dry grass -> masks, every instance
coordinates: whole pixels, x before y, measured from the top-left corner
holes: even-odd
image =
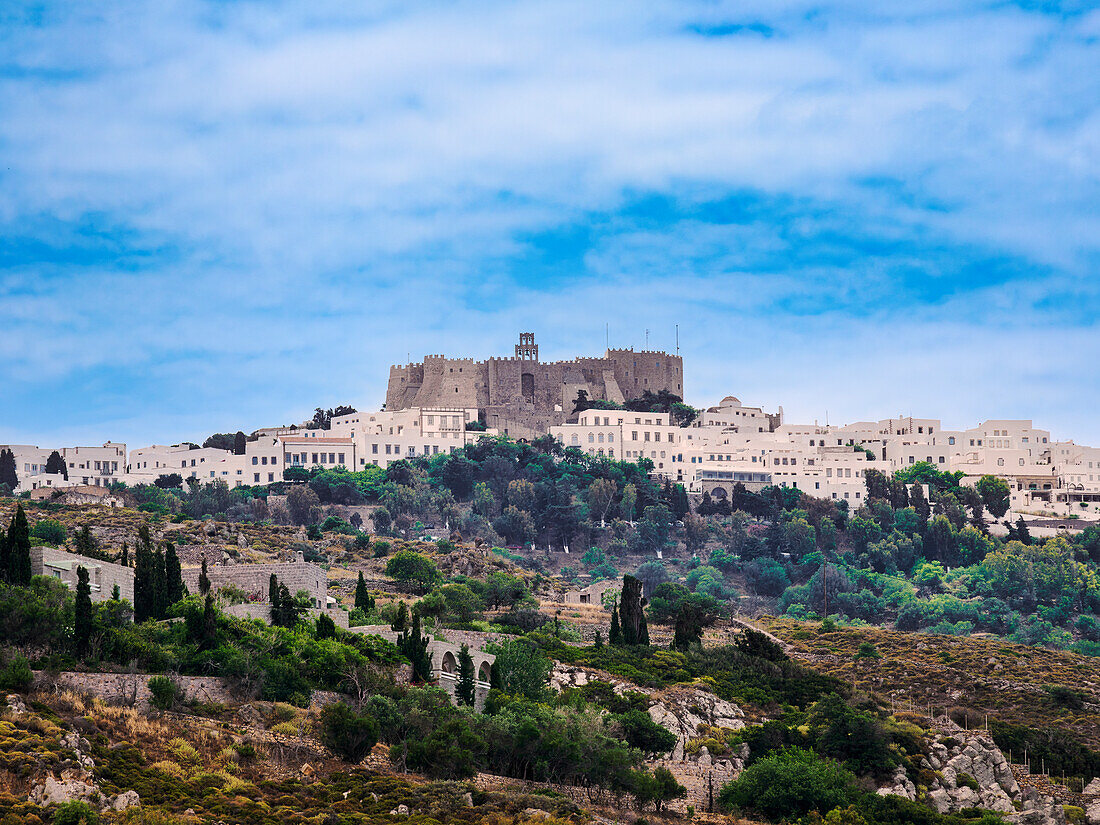
[[[1100,745],[1100,669],[1096,659],[1068,652],[1028,647],[990,638],[937,636],[878,628],[837,628],[834,632],[821,633],[818,624],[765,616],[759,623],[792,646],[793,655],[813,667],[851,684],[855,668],[854,655],[862,642],[871,642],[883,658],[860,666],[854,677],[860,689],[872,691],[901,708],[926,713],[930,705],[941,714],[944,707],[963,706],[979,716],[989,715],[1002,721],[1037,727],[1057,727],[1070,730],[1095,747]],[[1055,704],[1045,689],[1052,685],[1065,685],[1086,694],[1085,708],[1075,711]]]

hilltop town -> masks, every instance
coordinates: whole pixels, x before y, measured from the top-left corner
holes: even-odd
[[[683,401],[683,361],[669,353],[610,350],[604,356],[542,365],[532,334],[524,333],[513,357],[479,362],[438,356],[391,369],[385,410],[324,409],[302,424],[211,435],[203,444],[0,448],[0,629],[0,688],[8,698],[0,723],[0,822],[568,822],[653,820],[952,825],[1100,825],[1100,680],[1100,512],[1099,454],[1018,420],[990,420],[967,430],[944,430],[939,419],[904,417],[843,425],[801,425],[731,396],[702,409]]]

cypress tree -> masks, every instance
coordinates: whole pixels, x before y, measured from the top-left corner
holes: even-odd
[[[427,652],[429,639],[421,634],[421,627],[419,613],[413,610],[411,628],[399,637],[397,646],[412,664],[414,681],[426,682],[431,679],[431,657]]]
[[[279,583],[279,625],[286,628],[293,628],[299,617],[299,609],[294,599],[285,584]]]
[[[408,608],[405,602],[401,601],[398,606],[394,622],[391,626],[391,629],[397,632],[402,632],[406,629],[408,622]]]
[[[616,646],[622,644],[622,636],[619,619],[617,603],[612,610],[611,622],[608,639],[611,645]]]
[[[55,450],[50,455],[46,462],[45,471],[48,474],[58,474],[62,475],[64,479],[68,480],[67,465],[59,452]]]
[[[14,492],[18,485],[18,478],[16,470],[16,466],[13,452],[6,448],[0,451],[0,485],[7,485],[9,492]]]
[[[0,582],[7,582],[9,578],[10,557],[6,532],[0,526]]]
[[[268,591],[270,610],[270,623],[273,625],[279,625],[281,616],[280,608],[279,587],[277,576],[272,572],[269,579],[269,593]]]
[[[31,580],[30,537],[29,525],[24,511],[21,504],[19,504],[11,522],[7,537],[8,555],[8,581],[13,584],[23,586],[29,585]]]
[[[354,607],[363,610],[365,613],[369,611],[371,606],[371,598],[366,586],[365,579],[361,570],[358,575],[358,579],[355,592]]]
[[[181,565],[176,550],[170,541],[166,546],[165,553],[165,572],[167,597],[166,606],[174,604],[183,599],[186,594],[186,589],[182,577]]]
[[[120,562],[121,566],[125,567],[129,567],[129,553],[128,544],[125,542],[123,542]]]
[[[112,591],[111,600],[116,601],[120,601],[120,588],[117,583],[113,586]]]
[[[153,558],[150,544],[146,539],[148,535],[148,528],[143,526],[135,549],[134,580],[134,623],[141,623],[154,617],[154,603],[155,581],[153,573]]]
[[[85,567],[79,566],[77,570],[77,584],[75,594],[74,621],[74,652],[79,658],[87,654],[90,640],[92,625],[92,606],[90,594],[89,574]]]
[[[649,639],[647,620],[643,609],[640,614],[638,637],[638,644],[647,646],[650,645],[650,637]],[[643,599],[642,601],[643,607],[646,601],[647,600]]]
[[[153,586],[153,619],[160,620],[165,618],[168,605],[168,595],[164,552],[158,548],[152,555]]]
[[[458,679],[455,691],[456,703],[461,706],[473,707],[475,700],[475,677],[473,660],[467,644],[463,644],[460,649],[458,660]]]
[[[209,593],[211,585],[207,572],[207,562],[204,556],[201,563],[201,569],[198,581],[199,591],[201,595],[205,597]]]
[[[647,642],[642,642],[641,637],[644,624],[642,589],[641,582],[636,577],[625,574],[619,604],[619,618],[623,644],[630,645],[648,643],[648,633],[646,632]]]
[[[200,647],[205,650],[210,649],[216,646],[217,639],[216,624],[216,612],[212,595],[208,593],[205,597],[203,614],[202,637]]]

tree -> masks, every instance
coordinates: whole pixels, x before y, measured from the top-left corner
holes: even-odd
[[[391,629],[396,632],[402,632],[407,628],[409,613],[407,604],[402,600],[398,605],[394,616],[394,620],[391,625]]]
[[[367,588],[362,570],[361,570],[358,575],[354,599],[354,607],[361,610],[365,613],[369,613],[374,605],[374,601]]]
[[[245,455],[247,446],[247,437],[241,430],[235,433],[233,440],[233,447],[232,447],[234,455],[242,456]]]
[[[618,605],[612,607],[612,614],[608,637],[609,644],[613,646],[622,645],[622,635],[618,612]]]
[[[745,565],[744,574],[749,587],[759,595],[778,597],[791,584],[785,569],[775,559],[761,558],[752,561]]]
[[[620,515],[623,520],[633,522],[635,518],[638,494],[636,485],[629,483],[624,486],[619,506]]]
[[[63,544],[67,536],[67,531],[64,525],[60,522],[54,519],[41,519],[35,523],[31,533],[32,537],[36,538],[46,543],[56,546]]]
[[[974,486],[980,495],[986,509],[994,518],[1002,518],[1008,511],[1010,504],[1010,488],[1005,480],[991,475],[983,475]]]
[[[164,552],[158,548],[152,555],[153,587],[153,618],[160,620],[165,618],[168,602],[168,592]]]
[[[617,485],[613,480],[604,478],[597,478],[589,486],[586,494],[590,517],[594,521],[598,519],[602,526],[605,522],[606,516],[617,491]]]
[[[83,566],[77,566],[77,584],[75,594],[74,621],[74,653],[81,658],[87,654],[91,635],[93,617],[88,570]]]
[[[632,784],[632,791],[639,806],[643,808],[647,804],[651,802],[655,805],[656,812],[660,814],[665,803],[674,799],[681,798],[686,795],[686,788],[679,783],[667,767],[662,766],[657,768],[650,774],[644,770],[636,772]]]
[[[421,633],[421,623],[419,614],[414,610],[412,618],[411,627],[398,638],[397,647],[410,662],[413,670],[412,677],[414,681],[423,682],[431,681],[432,675],[431,655],[426,652],[431,639]]]
[[[268,597],[270,614],[270,620],[273,625],[278,624],[278,620],[280,616],[280,601],[279,582],[275,573],[271,573],[269,577]]]
[[[378,723],[369,712],[357,713],[342,701],[325,706],[320,715],[321,740],[323,744],[347,761],[355,763],[362,761],[378,741],[380,729]]]
[[[155,486],[162,489],[178,489],[183,487],[183,478],[181,474],[177,473],[159,475],[154,482]]]
[[[648,598],[659,585],[670,580],[669,574],[665,565],[658,561],[650,561],[644,563],[637,568],[634,575],[642,582],[643,590],[643,594]]]
[[[320,513],[320,501],[316,493],[307,485],[299,485],[291,486],[287,494],[287,508],[293,522],[298,525],[309,525],[314,524],[318,521]]]
[[[315,636],[317,640],[336,639],[336,631],[335,622],[325,612],[318,615],[315,626]]]
[[[643,609],[646,603],[642,595],[642,583],[632,575],[625,575],[623,579],[623,585],[619,603],[619,618],[623,645],[648,645],[649,641],[647,625]]]
[[[385,571],[387,575],[400,582],[414,585],[418,593],[425,593],[439,580],[440,576],[437,566],[432,560],[418,553],[410,551],[400,551],[388,559]]]
[[[720,804],[725,808],[751,812],[773,821],[785,820],[792,821],[812,811],[828,811],[847,804],[855,795],[855,776],[837,762],[820,757],[812,751],[795,747],[769,753],[750,765],[734,780],[723,787],[719,795]]]
[[[496,656],[493,669],[504,692],[513,695],[523,697],[532,701],[540,701],[544,698],[552,667],[552,663],[533,642],[526,639],[512,639],[493,649]]]
[[[5,448],[0,451],[0,485],[6,485],[10,491],[14,491],[19,485],[16,466],[13,452],[9,448]]]
[[[7,580],[12,584],[19,586],[26,586],[30,584],[32,576],[32,570],[30,554],[31,543],[29,525],[21,503],[12,518],[7,535],[7,545],[8,563]]]
[[[455,690],[456,703],[461,706],[473,707],[475,699],[475,676],[473,660],[467,644],[461,644],[458,660],[458,679]]]
[[[155,577],[153,568],[154,562],[148,525],[142,525],[135,548],[134,585],[134,621],[139,624],[155,617]]]
[[[198,581],[198,585],[200,594],[205,597],[209,592],[211,587],[211,583],[208,576],[207,561],[205,557],[203,557],[201,563],[201,569]]]
[[[183,599],[186,594],[186,589],[182,577],[180,560],[173,544],[170,542],[166,544],[165,555],[166,602],[165,607],[172,605]]]
[[[120,565],[124,567],[129,567],[130,565],[128,542],[123,542],[121,552]]]
[[[45,474],[61,475],[67,480],[68,476],[66,463],[58,451],[53,450],[48,458],[45,467]]]
[[[440,479],[458,500],[465,500],[470,496],[478,470],[478,465],[460,452],[447,457],[440,471]]]

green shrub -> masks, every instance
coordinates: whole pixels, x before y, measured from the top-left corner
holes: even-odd
[[[719,801],[724,808],[751,812],[771,820],[792,819],[803,816],[811,811],[826,811],[845,806],[855,798],[855,776],[834,760],[825,759],[810,751],[795,747],[771,754],[745,769],[737,779],[725,785],[720,792]]]
[[[27,660],[22,655],[16,654],[0,671],[0,690],[22,692],[26,692],[34,682],[34,675]]]
[[[151,705],[159,710],[166,711],[171,709],[179,698],[179,690],[176,684],[166,676],[160,675],[150,678],[147,684],[151,693],[149,701]]]
[[[378,740],[379,734],[379,725],[371,715],[355,713],[348,705],[341,702],[327,706],[320,714],[321,742],[349,762],[359,762],[368,754]]]
[[[52,821],[53,825],[98,825],[99,821],[98,813],[84,802],[74,801],[61,805],[54,813]]]
[[[35,524],[31,531],[31,536],[39,539],[48,544],[55,546],[61,545],[66,539],[67,535],[67,531],[64,525],[59,521],[52,519],[42,519]]]

